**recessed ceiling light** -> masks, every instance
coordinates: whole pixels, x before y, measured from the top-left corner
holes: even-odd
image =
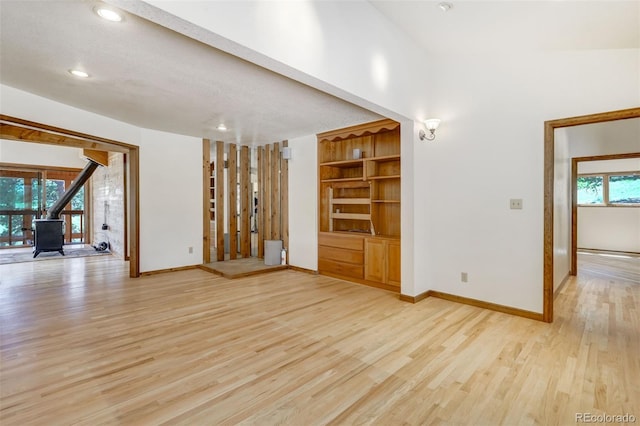
[[[217,126],[217,130],[222,131],[226,131],[227,129],[227,128],[224,124],[220,124]]]
[[[89,76],[90,75],[86,72],[81,70],[75,69],[71,69],[70,68],[69,73],[76,77],[83,78],[88,78]]]
[[[451,3],[443,2],[442,2],[438,4],[438,6],[443,12],[447,12],[448,11],[453,7]]]
[[[123,16],[118,12],[110,8],[103,6],[97,6],[94,10],[100,17],[106,20],[113,22],[120,22],[123,20]]]

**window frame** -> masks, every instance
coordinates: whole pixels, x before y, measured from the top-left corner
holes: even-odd
[[[582,177],[602,177],[602,193],[603,203],[581,204],[578,201],[576,192],[576,203],[578,207],[633,207],[640,208],[640,203],[612,203],[609,199],[609,185],[610,183],[609,178],[612,176],[619,176],[640,175],[640,170],[636,170],[634,171],[608,172],[598,173],[585,173],[577,174],[575,183],[577,192],[577,187],[578,179]]]

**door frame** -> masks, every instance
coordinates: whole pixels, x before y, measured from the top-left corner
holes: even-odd
[[[14,141],[45,144],[123,153],[128,155],[129,172],[126,190],[129,200],[129,276],[133,278],[140,276],[140,232],[139,201],[139,147],[131,144],[48,125],[2,114],[0,114],[0,138]]]
[[[554,241],[553,237],[554,219],[554,179],[555,129],[560,128],[613,121],[640,117],[640,108],[629,108],[631,109],[620,110],[546,121],[544,123],[544,201],[543,220],[544,224],[543,239],[543,321],[550,323],[553,321],[554,287],[553,278],[553,249]]]

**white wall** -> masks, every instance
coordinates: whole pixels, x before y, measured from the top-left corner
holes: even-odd
[[[202,263],[202,216],[203,212],[202,197],[202,140],[197,138],[161,132],[142,128],[140,144],[140,228],[141,248],[146,255],[141,257],[140,271],[150,271]],[[189,247],[193,247],[193,253],[189,253]]]
[[[427,281],[432,289],[536,312],[542,312],[543,252],[543,122],[548,120],[633,107],[640,103],[638,85],[638,52],[632,50],[590,51],[577,52],[552,52],[473,55],[432,55],[432,112],[443,120],[436,140],[417,152],[416,182],[425,182],[424,197],[416,200],[416,219],[431,209],[427,232],[416,236],[417,240],[428,241],[426,249],[416,254],[416,259],[431,258],[432,270]],[[524,210],[509,210],[509,198],[523,198]],[[429,270],[421,270],[421,263],[416,261],[416,277],[429,276]],[[460,272],[469,272],[469,283],[460,283]]]
[[[590,206],[588,207],[578,207],[578,248],[618,251],[640,253],[640,207],[610,207]],[[578,163],[578,174],[633,171],[640,171],[640,158],[597,161],[586,161]]]
[[[289,139],[288,144],[292,152],[292,159],[288,160],[289,176],[289,265],[316,271],[318,268],[318,218],[317,214],[318,208],[317,183],[317,139],[315,135],[304,136],[304,137]]]
[[[640,208],[634,207],[578,207],[578,248],[640,253]]]
[[[140,146],[140,272],[199,264],[202,260],[202,179],[201,174],[202,144],[200,139],[143,129],[112,119],[75,108],[0,84],[0,111],[4,114],[29,120]],[[188,254],[188,247],[194,247],[193,254]]]
[[[571,259],[570,255],[571,251],[571,163],[569,156],[569,141],[563,137],[555,139],[554,150],[554,207],[553,216],[554,220],[553,233],[553,285],[554,291],[558,288],[564,279],[570,273]]]
[[[560,129],[556,129],[556,137],[560,134],[565,134],[569,144],[571,157],[580,157],[627,153],[636,152],[640,152],[640,118],[630,119],[584,125]]]
[[[413,157],[403,156],[403,210],[407,206],[404,194],[414,193],[412,224],[403,213],[403,293],[414,296],[430,289],[538,312],[542,312],[543,230],[543,123],[547,120],[633,107],[640,103],[639,57],[637,49],[565,51],[476,55],[428,54],[406,39],[366,2],[274,2],[167,2],[156,0],[148,2],[208,30],[190,35],[248,59],[365,107],[394,118],[426,119],[426,112],[443,120],[436,141],[427,143],[402,137],[403,148],[412,145]],[[406,245],[412,248],[414,283],[406,283],[405,267]],[[376,79],[376,53],[381,51],[379,63],[387,63],[386,79]],[[524,210],[509,210],[509,198],[523,198]],[[300,25],[286,18],[286,6],[296,7]],[[469,283],[460,283],[460,272],[469,273]],[[270,25],[283,19],[286,25]]]
[[[0,162],[19,164],[24,164],[42,166],[51,166],[77,168],[83,169],[87,162],[82,155],[82,150],[78,148],[65,147],[61,146],[37,144],[6,140],[0,140]]]

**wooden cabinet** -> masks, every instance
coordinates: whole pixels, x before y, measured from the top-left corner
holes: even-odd
[[[366,280],[374,281],[393,286],[400,287],[400,240],[380,238],[365,238],[364,245],[364,274]]]
[[[324,133],[318,135],[319,181],[319,272],[398,291],[400,281],[400,240],[401,185],[400,124],[389,119]],[[349,247],[357,239],[359,248]],[[368,245],[365,249],[365,238]]]

